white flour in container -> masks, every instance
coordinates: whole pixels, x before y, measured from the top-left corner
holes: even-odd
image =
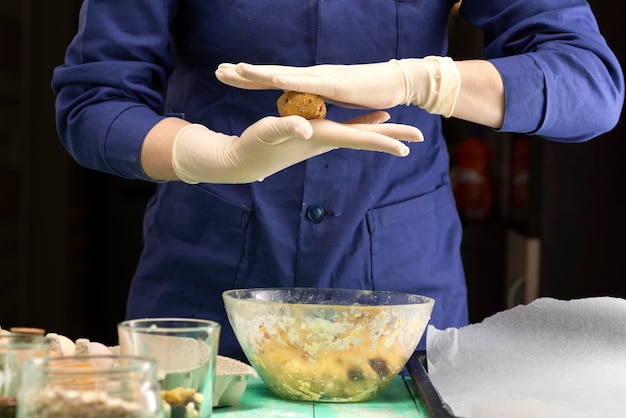
[[[158,378],[164,390],[168,390],[178,387],[192,388],[197,390],[201,388],[209,369],[212,348],[203,341],[190,338],[158,335],[146,335],[142,342],[148,347],[149,356],[157,359]]]

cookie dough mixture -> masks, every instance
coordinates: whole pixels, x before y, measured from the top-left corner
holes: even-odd
[[[383,307],[353,309],[346,307],[342,310],[331,309],[327,311],[321,310],[315,318],[305,317],[295,312],[286,315],[279,320],[268,318],[261,318],[257,327],[258,331],[253,339],[251,363],[259,365],[257,371],[272,390],[281,397],[308,401],[353,402],[371,399],[384,390],[400,371],[408,359],[407,347],[415,347],[421,335],[419,328],[414,332],[401,333],[399,324],[406,319],[395,316]]]
[[[324,119],[327,111],[325,102],[319,95],[289,91],[282,94],[277,101],[278,112],[280,116],[297,115],[301,116],[307,119]]]

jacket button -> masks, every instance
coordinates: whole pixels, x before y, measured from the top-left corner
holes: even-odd
[[[312,205],[307,208],[306,215],[308,217],[306,218],[312,222],[317,223],[321,222],[325,214],[324,210],[321,206],[317,205]]]

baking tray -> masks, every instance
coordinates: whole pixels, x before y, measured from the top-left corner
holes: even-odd
[[[451,409],[443,400],[432,383],[428,375],[427,370],[426,351],[415,351],[407,363],[406,367],[417,394],[428,414],[428,418],[458,418],[453,413]]]

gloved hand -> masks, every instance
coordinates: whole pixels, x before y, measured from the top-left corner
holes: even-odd
[[[213,183],[247,183],[259,181],[283,169],[314,156],[322,154],[336,148],[348,148],[364,150],[382,151],[399,156],[406,156],[410,149],[399,140],[414,141],[423,141],[422,133],[416,128],[404,125],[380,123],[389,119],[387,112],[373,112],[344,123],[339,123],[328,120],[307,120],[299,116],[275,117],[265,117],[247,128],[240,137],[226,135],[212,131],[202,125],[192,124],[183,127],[175,137],[172,152],[172,166],[177,176],[185,182],[193,184],[202,182]]]
[[[288,66],[239,64],[221,64],[216,72],[217,78],[225,84],[246,89],[266,89],[270,88],[318,94],[333,103],[349,107],[361,107],[375,109],[386,109],[402,104],[409,105],[414,104],[431,113],[438,114],[448,117],[452,116],[461,84],[460,74],[454,62],[448,57],[429,56],[422,59],[405,59],[373,64],[341,65],[320,65],[308,67],[292,67]]]

